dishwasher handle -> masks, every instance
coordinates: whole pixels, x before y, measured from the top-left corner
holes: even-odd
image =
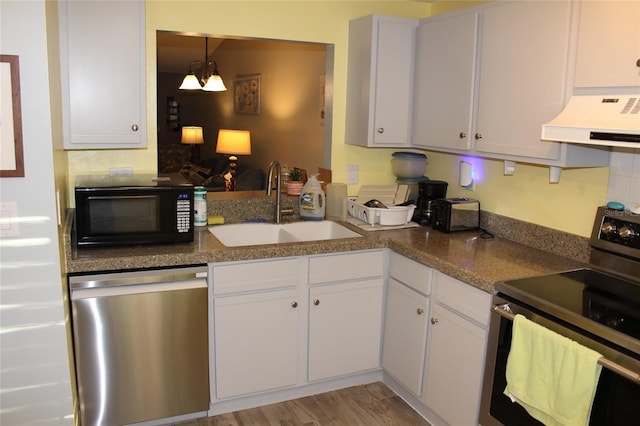
[[[157,287],[157,291],[168,291],[175,288],[193,288],[207,286],[207,266],[193,266],[192,267],[165,269],[153,269],[137,271],[74,276],[69,277],[69,287],[73,299],[74,293],[83,295],[85,291],[109,290],[104,294],[119,293],[131,294],[141,292],[143,286]],[[128,287],[138,288],[133,291]]]
[[[163,292],[198,289],[199,288],[207,289],[207,283],[206,278],[193,278],[195,279],[185,280],[138,284],[119,286],[84,288],[71,289],[71,301],[92,298],[116,296]]]

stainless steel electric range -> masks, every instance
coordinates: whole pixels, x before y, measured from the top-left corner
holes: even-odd
[[[510,347],[512,321],[515,314],[523,314],[529,319],[597,351],[603,355],[599,362],[603,367],[591,414],[590,425],[638,425],[638,407],[640,400],[640,216],[629,212],[600,207],[597,212],[590,241],[591,251],[589,268],[507,281],[497,284],[490,333],[480,418],[481,425],[541,425],[518,405],[511,402],[503,393],[506,383],[504,372]]]

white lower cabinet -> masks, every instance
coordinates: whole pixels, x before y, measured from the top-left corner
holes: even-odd
[[[215,299],[216,394],[217,398],[224,398],[296,385],[298,381],[298,344],[300,337],[300,313],[298,298],[298,293],[296,289]]]
[[[383,251],[375,251],[314,257],[310,259],[309,320],[309,355],[308,378],[311,382],[379,368],[382,320],[382,306],[384,286],[384,271],[385,255]]]
[[[215,397],[221,399],[297,385],[299,379],[298,375],[300,359],[299,349],[302,327],[301,303],[299,285],[305,282],[304,276],[306,261],[300,257],[251,262],[237,262],[212,266],[213,286],[213,325],[215,362]]]
[[[391,278],[388,282],[386,302],[383,356],[382,363],[384,370],[408,390],[416,396],[421,396],[426,345],[429,305],[429,298]]]
[[[429,295],[431,291],[431,269],[395,253],[391,253],[389,261],[389,277],[387,286],[382,364],[384,371],[418,398],[422,393],[422,387],[429,313]]]
[[[382,379],[381,366],[395,389],[434,424],[477,425],[492,295],[386,249],[362,251],[248,261],[216,263],[210,265],[211,286],[210,297],[211,393],[214,407],[247,408],[315,391],[345,384],[354,378]],[[385,279],[388,277],[385,299]]]
[[[211,265],[212,288],[210,329],[213,333],[211,353],[211,393],[215,400],[224,401],[267,392],[292,388],[316,380],[326,379],[379,369],[384,278],[385,249],[337,254],[221,263]]]
[[[479,412],[489,319],[492,296],[488,293],[484,292],[439,272],[434,272],[434,293],[427,347],[427,358],[424,379],[424,404],[447,423],[453,425],[477,425]]]
[[[310,289],[309,340],[309,367],[308,378],[310,382],[378,368],[381,337],[383,277],[373,279],[319,287]]]

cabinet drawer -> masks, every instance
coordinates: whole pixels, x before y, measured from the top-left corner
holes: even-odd
[[[492,295],[462,282],[442,273],[436,272],[435,277],[436,286],[435,291],[435,297],[438,302],[451,308],[463,315],[487,327],[489,323]]]
[[[309,261],[309,283],[312,284],[335,281],[341,281],[371,277],[380,276],[384,274],[384,251],[375,251],[373,252],[361,252],[324,256],[312,257]]]
[[[257,262],[238,263],[236,262],[230,264],[214,265],[212,274],[213,290],[215,295],[247,291],[275,289],[290,286],[296,286],[301,280],[303,276],[303,263],[304,259],[298,258],[287,258],[285,259],[273,259]]]
[[[417,291],[425,295],[429,295],[431,291],[431,268],[416,262],[398,254],[392,252],[390,256],[389,267],[389,276],[394,278]]]

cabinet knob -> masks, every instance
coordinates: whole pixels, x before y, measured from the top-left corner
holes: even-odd
[[[637,59],[636,64],[637,67],[640,68],[640,59]]]
[[[319,299],[314,299],[313,302],[314,305],[317,306],[321,303],[320,302]]]
[[[135,132],[137,132],[139,130],[139,126],[137,124],[133,124],[131,127],[131,129]]]
[[[431,324],[435,325],[439,322],[437,318],[433,317],[432,317],[430,321],[431,323]]]
[[[468,135],[464,132],[460,132],[459,134],[459,138],[462,139],[466,138],[467,136]]]
[[[298,306],[298,305],[297,301],[293,301],[292,303],[291,301],[291,307],[293,308],[297,308]]]
[[[384,128],[379,128],[378,127],[377,132],[380,134],[384,133]]]
[[[477,140],[482,139],[482,135],[478,133],[475,134],[475,139]]]
[[[417,308],[417,315],[421,315],[426,311],[423,308]]]

